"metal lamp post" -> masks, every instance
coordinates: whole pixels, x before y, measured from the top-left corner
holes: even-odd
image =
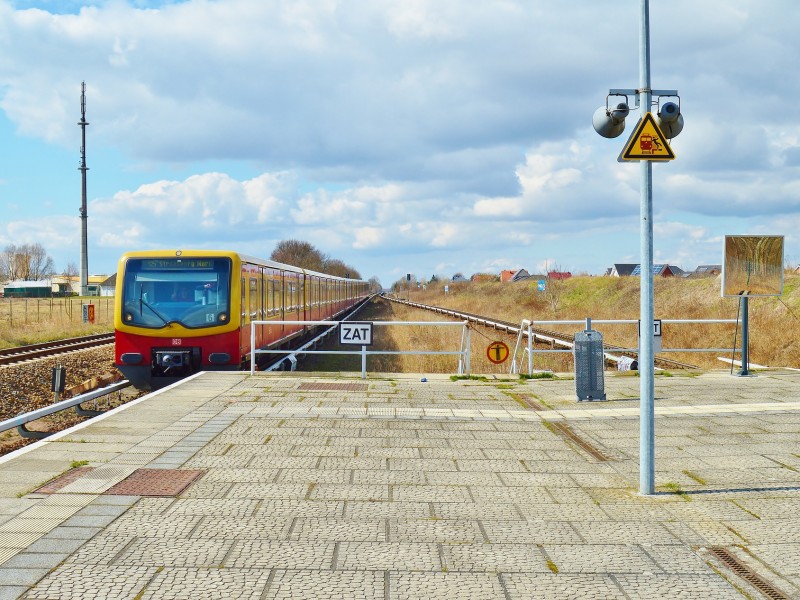
[[[640,296],[640,321],[641,325],[639,355],[640,395],[640,495],[651,495],[655,493],[654,472],[654,352],[653,231],[652,162],[670,160],[675,158],[661,129],[672,137],[680,133],[683,123],[679,104],[665,103],[660,110],[656,121],[650,113],[654,96],[660,97],[678,97],[677,90],[651,90],[650,63],[649,15],[649,0],[641,0],[639,48],[640,81],[638,89],[609,89],[609,96],[626,97],[626,102],[609,109],[608,100],[605,108],[598,109],[593,118],[593,124],[598,133],[604,137],[613,138],[621,134],[624,129],[624,120],[628,114],[627,97],[635,95],[641,117],[638,125],[620,156],[619,160],[640,160],[640,275],[641,279]]]

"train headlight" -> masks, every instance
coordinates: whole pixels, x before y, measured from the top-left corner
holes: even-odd
[[[133,319],[133,315],[130,313],[125,313],[124,318],[125,321],[127,322],[131,322]]]
[[[218,320],[223,323],[227,321],[228,317],[227,313],[220,313],[218,316]]]

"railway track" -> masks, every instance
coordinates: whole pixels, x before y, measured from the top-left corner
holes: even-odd
[[[480,325],[497,330],[501,330],[514,335],[518,335],[520,331],[520,325],[514,323],[498,319],[437,306],[420,304],[392,297],[384,296],[386,299],[413,307],[434,312]],[[535,341],[549,343],[556,342],[570,347],[574,342],[574,336],[534,326],[531,330]],[[671,369],[700,369],[695,365],[656,356],[654,360],[659,367]],[[619,346],[603,343],[604,352],[636,359],[637,355]]]
[[[105,333],[60,340],[0,350],[0,365],[11,365],[34,359],[42,358],[70,352],[77,350],[110,344],[114,342],[114,333]]]

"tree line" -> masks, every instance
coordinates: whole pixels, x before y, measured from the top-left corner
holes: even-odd
[[[309,242],[291,239],[279,242],[270,256],[271,260],[278,262],[292,265],[300,268],[340,277],[354,279],[362,279],[361,275],[358,270],[338,259],[332,258],[319,250]],[[369,279],[372,291],[378,292],[381,288],[379,280],[374,276]]]
[[[37,281],[50,278],[55,274],[54,262],[40,243],[19,245],[11,244],[6,246],[0,255],[0,280],[7,281],[23,280],[28,281]]]

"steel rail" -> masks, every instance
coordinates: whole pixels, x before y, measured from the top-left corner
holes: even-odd
[[[39,358],[61,354],[87,348],[109,344],[114,342],[114,333],[107,333],[66,339],[56,340],[49,342],[4,349],[0,350],[0,365],[8,365]]]

